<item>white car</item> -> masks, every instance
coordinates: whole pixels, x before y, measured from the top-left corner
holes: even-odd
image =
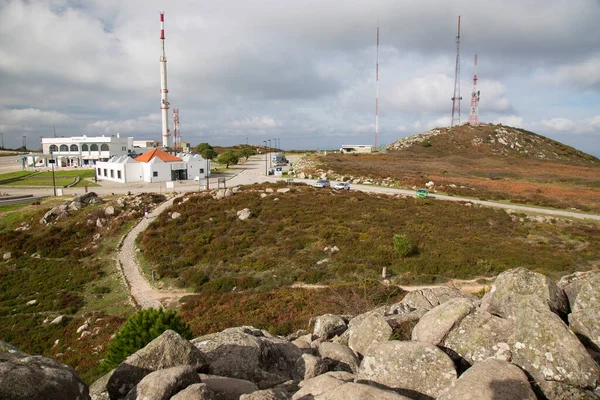
[[[338,182],[334,187],[334,189],[339,190],[350,190],[350,186],[349,182]]]
[[[314,185],[315,188],[323,188],[330,187],[330,181],[326,179],[319,179]]]

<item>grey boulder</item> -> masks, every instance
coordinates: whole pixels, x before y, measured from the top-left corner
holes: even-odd
[[[447,389],[443,394],[438,397],[438,400],[492,400],[503,399],[536,400],[536,396],[532,389],[524,372],[516,366],[505,361],[489,359],[470,368],[459,377],[453,386]]]
[[[171,400],[217,400],[215,393],[204,383],[197,383],[189,386],[178,393],[171,398]]]
[[[209,370],[211,374],[247,380],[256,383],[260,389],[270,388],[280,383],[293,379],[292,372],[298,358],[302,356],[303,352],[288,340],[265,335],[265,333],[253,327],[237,327],[227,329],[221,332],[203,336],[192,340],[193,344],[202,351],[209,363]]]
[[[556,313],[562,317],[566,317],[569,311],[569,304],[566,296],[562,290],[549,278],[541,274],[530,271],[524,268],[518,268],[506,271],[498,275],[490,292],[489,299],[489,305],[487,311],[503,318],[514,318],[518,310],[531,309],[540,311],[549,310]]]
[[[200,374],[200,379],[211,391],[215,393],[217,400],[237,400],[244,394],[252,393],[260,389],[252,382],[246,380],[212,375]]]
[[[318,351],[322,358],[332,360],[334,370],[340,370],[354,373],[357,371],[359,362],[357,355],[347,346],[337,343],[324,342],[319,345]]]
[[[205,358],[202,353],[187,340],[183,338],[177,333],[171,330],[167,330],[143,348],[130,356],[115,369],[107,384],[107,389],[111,399],[120,398],[124,396],[147,375],[160,369],[164,369],[179,366],[190,366],[197,371],[202,371],[208,366]]]
[[[481,362],[490,358],[507,361],[511,361],[512,355],[509,345],[515,341],[515,324],[513,320],[499,318],[485,311],[477,310],[473,313],[468,315],[460,322],[458,326],[451,330],[443,341],[442,345],[450,354],[455,359],[463,359],[470,365]]]
[[[42,356],[29,356],[9,346],[3,342],[0,351],[0,398],[10,400],[15,399],[41,400],[54,399],[68,399],[85,400],[90,399],[88,386],[81,380],[74,369],[59,362]],[[5,347],[10,351],[1,351]]]
[[[462,292],[458,289],[442,286],[444,287],[440,287],[411,291],[402,299],[401,304],[404,304],[415,310],[424,309],[429,310],[438,306],[453,298],[465,298],[469,299],[475,303],[477,302],[476,296]]]
[[[412,334],[412,339],[437,345],[441,344],[450,330],[461,322],[464,317],[474,311],[475,307],[471,300],[464,298],[455,298],[447,301],[424,314],[414,328]]]
[[[431,397],[435,398],[447,387],[455,381],[457,376],[454,364],[451,358],[441,350],[432,344],[420,342],[394,341],[387,341],[370,346],[361,363],[355,380],[360,383],[374,383],[393,389],[397,392],[411,398],[424,399]]]
[[[189,366],[179,366],[155,371],[145,376],[126,396],[126,400],[168,400],[175,394],[193,384],[200,383],[200,377],[193,367]]]
[[[328,340],[332,338],[337,335],[341,335],[347,328],[347,324],[345,320],[341,316],[337,315],[329,314],[325,314],[320,316],[315,319],[313,334],[321,339]]]
[[[373,386],[351,382],[347,382],[339,386],[332,390],[327,391],[320,395],[314,397],[315,400],[341,400],[339,399],[348,400],[412,400],[393,391],[381,389]]]
[[[354,375],[346,372],[330,372],[305,381],[300,382],[301,389],[299,390],[293,395],[292,400],[302,400],[309,399],[321,395],[342,385],[347,382],[352,382],[354,379]]]
[[[360,355],[364,354],[368,347],[374,343],[377,343],[389,340],[392,334],[392,329],[383,316],[373,313],[365,318],[359,325],[352,328],[349,333],[348,346],[355,352]]]

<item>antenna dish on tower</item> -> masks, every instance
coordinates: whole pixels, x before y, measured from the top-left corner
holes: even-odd
[[[471,95],[471,104],[469,118],[469,125],[478,125],[480,122],[479,117],[478,106],[480,95],[477,84],[477,66],[478,58],[476,53],[474,59],[474,70],[473,83],[473,87]]]

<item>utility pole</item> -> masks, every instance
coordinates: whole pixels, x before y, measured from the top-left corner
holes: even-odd
[[[55,178],[54,167],[55,161],[53,155],[53,151],[51,147],[50,149],[51,158],[50,162],[52,166],[52,170],[53,186],[53,191],[55,198],[56,196],[56,189]]]
[[[1,139],[1,148],[4,149],[4,146],[3,133],[0,133]]]
[[[28,136],[24,135],[22,136],[23,140],[23,149],[25,150],[27,149],[26,138]]]
[[[265,150],[265,173],[267,177],[268,175],[268,153],[266,149],[267,143],[267,141],[263,141]]]

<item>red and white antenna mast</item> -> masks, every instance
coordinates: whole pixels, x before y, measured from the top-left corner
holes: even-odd
[[[375,134],[375,149],[378,149],[378,135],[379,131],[378,114],[378,104],[379,84],[378,65],[379,43],[379,24],[377,25],[376,44],[376,103]]]
[[[174,108],[173,111],[173,121],[174,125],[173,142],[173,146],[175,150],[179,151],[180,149],[181,139],[179,125],[179,108]]]
[[[167,82],[167,71],[164,38],[165,40],[164,31],[164,12],[160,11],[160,38],[161,48],[160,67],[161,89],[161,103],[162,125],[162,135],[163,147],[168,148],[169,146],[169,141],[170,131],[168,125],[168,110],[169,108]]]
[[[459,51],[460,41],[460,16],[458,16],[458,33],[456,37],[456,58],[455,75],[454,90],[454,94],[452,98],[453,103],[452,108],[451,127],[455,125],[460,125],[460,100],[462,100],[460,93],[460,55]]]
[[[473,87],[471,95],[471,102],[469,118],[469,125],[477,125],[480,123],[479,116],[478,107],[480,95],[480,91],[478,90],[477,83],[477,64],[478,58],[476,53],[474,59],[474,68]]]

